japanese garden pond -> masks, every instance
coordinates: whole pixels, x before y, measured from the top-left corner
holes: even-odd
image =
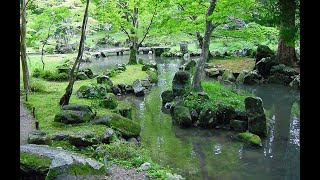
[[[286,179],[299,179],[300,175],[300,92],[292,90],[285,86],[268,84],[262,85],[240,86],[236,87],[240,90],[252,93],[259,97],[263,100],[263,104],[269,124],[269,132],[267,137],[262,139],[262,147],[255,148],[231,138],[236,132],[219,129],[203,129],[193,128],[183,129],[172,124],[171,116],[162,106],[161,93],[171,87],[171,83],[174,75],[178,70],[184,60],[179,58],[156,57],[140,54],[137,58],[141,57],[144,61],[155,60],[158,66],[159,80],[157,85],[153,86],[149,94],[142,97],[127,96],[119,97],[120,100],[126,98],[135,104],[136,119],[139,119],[142,129],[141,134],[142,144],[154,161],[162,165],[172,168],[174,172],[180,174],[187,179]],[[89,66],[94,71],[98,71],[103,69],[107,66],[113,66],[118,63],[127,63],[129,58],[127,54],[122,56],[112,56],[96,60],[90,64],[84,63],[83,66]]]

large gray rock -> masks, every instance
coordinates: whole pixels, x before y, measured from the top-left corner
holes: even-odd
[[[140,96],[144,96],[145,92],[144,94],[144,90],[147,89],[143,86],[142,85],[140,81],[141,80],[136,80],[132,83],[134,84],[132,85],[135,96],[139,97]]]
[[[190,114],[190,110],[186,107],[182,106],[176,106],[174,109],[173,113],[174,121],[175,123],[182,127],[190,127],[192,124],[192,119]]]
[[[273,66],[277,65],[280,63],[276,62],[275,58],[269,57],[266,58],[263,58],[259,61],[256,63],[256,68],[259,74],[263,75],[261,76],[265,76],[269,75],[270,71],[272,67]]]
[[[274,53],[268,46],[264,45],[258,45],[256,55],[256,63],[258,62],[263,58],[270,57],[274,55]]]
[[[73,53],[73,49],[71,44],[58,44],[56,47],[56,49],[57,53],[62,54],[68,54]]]
[[[84,156],[61,149],[50,147],[46,145],[37,145],[29,144],[27,145],[20,146],[20,152],[22,152],[39,155],[39,156],[51,158],[52,159],[46,179],[51,180],[55,179],[56,180],[71,179],[69,180],[84,179],[102,179],[107,175],[106,169],[103,164],[100,163],[93,159],[84,157]]]
[[[56,114],[56,115],[54,119],[55,122],[58,122],[66,124],[75,124],[89,121],[93,119],[94,119],[95,115],[93,113],[84,111],[79,111],[67,110],[63,110]]]
[[[168,102],[171,102],[174,98],[172,90],[164,90],[166,91],[162,92],[161,96],[162,100],[163,105],[164,104]]]
[[[111,127],[115,130],[119,131],[121,135],[125,138],[138,137],[140,133],[141,129],[140,125],[132,120],[131,120],[120,115],[115,113],[111,113],[104,115],[96,118],[96,119],[93,120],[93,123],[97,124],[101,124]]]
[[[245,100],[245,106],[246,112],[248,119],[248,129],[250,133],[256,134],[260,136],[266,136],[267,134],[267,127],[266,118],[263,107],[262,99],[258,97],[247,97]]]
[[[97,83],[100,84],[104,84],[102,83],[108,84],[111,88],[113,85],[113,83],[109,77],[104,75],[100,75],[96,77],[97,79]]]
[[[190,90],[190,73],[186,71],[177,71],[174,76],[172,83],[172,88],[174,97],[175,96],[180,96],[185,94],[189,92]]]
[[[35,131],[31,131],[28,135],[28,140],[26,141],[30,144],[40,144],[51,145],[52,143],[51,139],[47,136],[45,132],[38,130],[33,130]]]
[[[291,76],[289,76],[282,74],[278,73],[276,73],[274,74],[268,78],[268,83],[273,84],[279,84],[288,85],[293,80]]]
[[[146,162],[142,164],[139,168],[139,170],[146,171],[150,169],[151,169],[151,164],[148,162]]]

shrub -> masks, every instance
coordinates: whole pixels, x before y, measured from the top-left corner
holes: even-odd
[[[32,78],[33,77],[39,78],[41,76],[41,72],[43,72],[39,69],[38,68],[34,69],[34,70],[32,74]]]
[[[31,81],[30,84],[30,88],[31,92],[45,92],[45,86],[42,82],[36,81]]]

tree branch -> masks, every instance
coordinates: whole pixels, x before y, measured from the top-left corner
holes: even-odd
[[[141,41],[140,42],[139,44],[138,42],[138,48],[140,46],[146,37],[146,36],[149,32],[149,30],[153,22],[154,16],[155,18],[156,10],[157,7],[155,7],[155,10],[153,14],[149,24],[146,30],[146,32],[143,37]]]

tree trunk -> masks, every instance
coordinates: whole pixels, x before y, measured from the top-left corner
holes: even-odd
[[[201,32],[197,32],[196,35],[199,45],[199,49],[200,47],[202,50],[203,44],[203,38],[200,33]]]
[[[278,46],[277,58],[278,62],[279,62],[288,66],[293,66],[297,60],[295,52],[295,35],[296,31],[295,24],[295,13],[296,7],[295,0],[279,0],[280,16],[280,36]]]
[[[138,8],[136,7],[134,7],[132,19],[134,21],[132,21],[134,29],[131,30],[131,33],[135,35],[133,36],[135,37],[131,38],[132,42],[132,45],[130,47],[130,55],[128,64],[137,64],[137,60],[136,55],[138,48],[138,39],[137,35],[138,23]]]
[[[24,90],[28,93],[30,89],[29,74],[27,62],[26,56],[27,58],[26,49],[26,12],[25,8],[26,4],[25,0],[22,0],[21,3],[22,15],[21,13],[22,22],[20,32],[21,33],[20,36],[21,40],[20,43],[21,61],[23,74],[23,78]]]
[[[210,19],[209,21],[208,18],[213,12],[215,8],[216,0],[211,0],[210,3],[206,16],[206,27],[203,44],[202,48],[201,57],[197,65],[194,77],[193,76],[192,87],[193,89],[198,91],[202,90],[201,83],[202,75],[204,67],[205,62],[207,62],[209,58],[209,48],[211,36],[212,32],[215,27]]]
[[[70,73],[70,77],[68,86],[67,86],[65,94],[62,96],[59,103],[61,107],[69,104],[69,101],[72,93],[73,87],[79,68],[83,53],[84,46],[85,34],[88,16],[88,9],[90,0],[87,0],[85,12],[83,20],[82,28],[81,33],[81,38],[80,40],[78,54],[74,64]]]
[[[43,70],[44,72],[45,64],[43,59],[44,53],[44,48],[46,44],[47,41],[46,40],[43,44],[42,48],[41,61],[43,65],[42,71]]]
[[[133,64],[137,64],[137,60],[136,56],[137,52],[137,47],[134,46],[136,45],[132,45],[131,47],[130,45],[130,50],[129,63],[128,64],[132,65]]]

